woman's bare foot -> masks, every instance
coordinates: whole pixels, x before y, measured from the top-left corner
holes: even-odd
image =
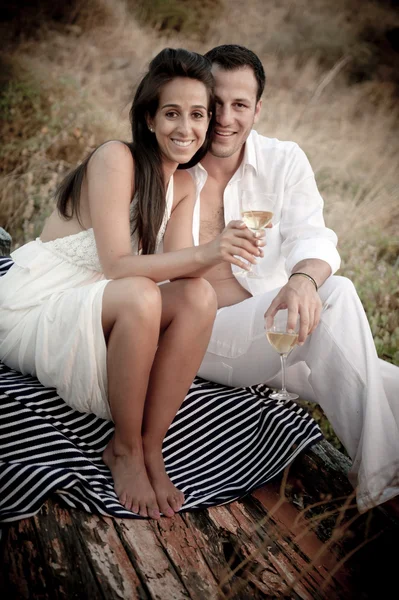
[[[144,447],[144,458],[148,476],[155,492],[156,497],[159,508],[163,515],[169,517],[173,517],[175,513],[179,511],[184,502],[184,494],[175,487],[166,472],[161,451],[147,450]]]
[[[102,456],[104,463],[110,468],[114,481],[114,488],[120,502],[125,508],[143,516],[158,519],[160,518],[159,508],[154,490],[149,480],[143,458],[142,452],[138,452],[134,453],[130,452],[116,454],[114,450],[114,437],[112,437],[105,449]]]

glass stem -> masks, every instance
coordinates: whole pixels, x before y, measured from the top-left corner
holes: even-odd
[[[285,393],[287,392],[286,388],[285,377],[285,371],[287,354],[285,352],[284,354],[280,354],[281,365],[282,373],[282,389],[281,391]]]

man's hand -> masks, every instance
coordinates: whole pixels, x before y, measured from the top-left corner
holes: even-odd
[[[322,307],[322,302],[312,282],[303,276],[298,275],[294,277],[282,288],[269,307],[265,314],[266,322],[266,326],[271,326],[275,314],[281,309],[288,309],[288,318],[287,329],[295,329],[298,313],[300,316],[300,326],[298,340],[298,344],[302,345],[306,339],[315,329],[319,323]]]

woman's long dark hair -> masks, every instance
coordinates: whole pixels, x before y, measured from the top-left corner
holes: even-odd
[[[166,48],[159,53],[150,63],[148,72],[141,81],[136,91],[130,111],[133,143],[126,143],[132,153],[135,163],[135,192],[137,200],[131,225],[132,234],[137,232],[143,255],[155,252],[157,235],[162,223],[166,207],[165,198],[165,183],[163,174],[161,153],[155,135],[148,130],[147,118],[154,118],[158,108],[160,94],[164,85],[177,77],[183,77],[201,81],[207,89],[209,98],[209,110],[214,116],[213,79],[211,72],[211,63],[201,55],[187,50]],[[65,219],[70,219],[76,214],[79,221],[79,202],[81,189],[88,163],[94,151],[76,169],[67,175],[60,185],[56,193],[57,209]],[[213,118],[203,145],[189,162],[178,168],[188,168],[198,163],[205,155],[209,146]]]

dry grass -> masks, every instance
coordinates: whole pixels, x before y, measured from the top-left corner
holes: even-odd
[[[240,598],[248,584],[253,585],[253,598],[284,598],[303,597],[304,590],[309,591],[306,586],[306,581],[314,583],[321,574],[323,578],[317,589],[317,598],[324,599],[343,598],[336,587],[335,578],[349,586],[345,591],[354,597],[349,589],[352,583],[349,577],[353,556],[365,550],[371,555],[376,547],[382,548],[381,541],[375,546],[375,542],[386,533],[378,520],[381,516],[371,511],[366,515],[360,515],[356,508],[355,492],[345,493],[340,497],[332,497],[330,493],[324,497],[318,492],[308,495],[308,490],[294,501],[291,489],[292,479],[289,466],[284,472],[280,483],[279,498],[266,514],[260,512],[257,518],[243,507],[233,512],[239,515],[240,540],[233,550],[228,567],[219,576],[220,597],[224,599]],[[270,596],[270,580],[262,578],[265,570],[272,569],[278,562],[279,555],[278,549],[288,550],[291,538],[292,548],[301,549],[301,541],[313,536],[318,536],[324,542],[313,548],[302,565],[297,558],[293,560],[289,549],[286,555],[290,556],[290,568],[273,570],[274,580],[273,591],[277,591],[276,595]],[[281,510],[286,503],[302,504],[295,517],[289,520],[288,531],[284,531],[280,524],[285,522]],[[323,564],[325,558],[331,567],[327,573]],[[362,597],[366,598],[373,597],[366,594],[365,585],[362,589]],[[251,515],[249,522],[245,522],[244,516]],[[397,485],[396,479],[391,485]],[[338,577],[344,573],[344,578]],[[282,539],[282,530],[285,534]]]

